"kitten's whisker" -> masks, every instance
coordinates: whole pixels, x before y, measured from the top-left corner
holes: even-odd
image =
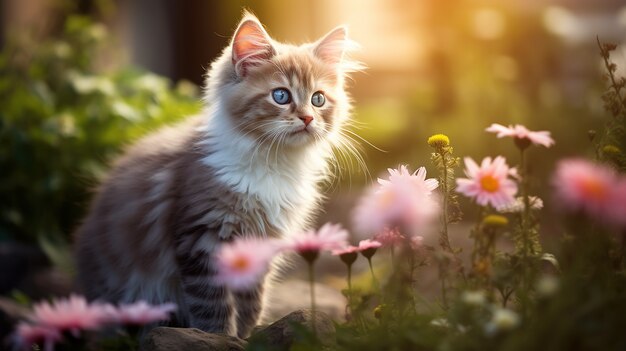
[[[277,139],[279,135],[277,132],[273,131],[272,132],[272,137],[271,142],[266,155],[266,166],[269,167],[270,165],[270,157],[272,149],[272,148],[277,140]]]
[[[344,131],[351,134],[353,136],[357,138],[361,141],[365,143],[376,150],[384,153],[388,153],[388,151],[382,149],[376,146],[365,139],[359,135],[347,129],[344,130]],[[354,139],[350,137],[350,139],[354,140]]]
[[[281,146],[284,145],[283,143],[286,137],[287,137],[287,133],[284,132],[280,133],[280,138],[279,138],[275,152],[275,159],[278,167],[278,157],[279,159],[278,151]]]
[[[370,179],[371,177],[371,173],[370,175],[369,170],[365,161],[362,155],[354,144],[348,141],[343,141],[343,144],[346,148],[346,152],[353,154],[357,162],[363,171],[365,175],[367,175]],[[346,135],[346,139],[351,140],[348,135],[347,137]]]
[[[228,133],[235,132],[242,126],[248,123],[251,123],[247,120],[245,120],[232,126],[231,128],[223,130],[222,133]],[[252,132],[266,126],[276,123],[277,122],[272,120],[270,121],[263,121],[261,122],[251,130],[248,131],[242,135],[242,136]]]
[[[357,163],[367,178],[371,180],[371,175],[364,159],[357,148],[357,145],[360,150],[360,144],[349,135],[343,133],[343,131],[339,131],[340,138],[337,140],[342,147],[338,147],[338,150],[341,150],[341,152],[348,152],[352,154],[357,162]]]
[[[253,161],[257,154],[258,155],[260,150],[266,147],[265,143],[272,137],[272,134],[263,134],[255,140],[255,144],[258,141],[259,146],[256,148],[251,157],[251,161]],[[251,167],[255,165],[257,164],[255,162],[251,162]],[[269,149],[266,151],[264,152],[269,152]]]
[[[371,130],[372,129],[371,125],[367,123],[354,120],[349,120],[345,122],[344,121],[345,127],[344,129],[348,129],[351,127],[353,127],[360,130],[363,129]]]
[[[267,126],[270,126],[276,123],[275,121],[263,121],[254,127],[253,129],[249,130],[245,133],[241,134],[237,137],[236,141],[240,141],[241,140],[249,134],[261,129]],[[235,127],[236,128],[237,128],[242,125],[250,122],[242,122],[232,129],[233,132]]]

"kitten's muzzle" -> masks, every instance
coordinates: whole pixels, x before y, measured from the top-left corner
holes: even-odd
[[[311,116],[299,116],[299,119],[304,123],[305,127],[307,126],[312,122],[314,118]]]

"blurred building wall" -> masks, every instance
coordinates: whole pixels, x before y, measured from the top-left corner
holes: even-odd
[[[174,80],[185,79],[201,84],[210,63],[226,45],[245,7],[254,12],[277,40],[297,43],[318,38],[339,24],[348,24],[352,38],[361,44],[363,50],[355,57],[368,65],[368,74],[358,76],[359,81],[352,90],[360,98],[403,95],[411,92],[420,81],[429,79],[437,83],[439,106],[451,107],[454,101],[451,85],[454,65],[450,62],[468,41],[480,50],[507,51],[498,66],[505,75],[538,79],[524,65],[556,65],[549,62],[532,63],[527,57],[535,55],[526,44],[530,35],[541,36],[537,41],[545,41],[545,31],[572,45],[594,46],[595,34],[604,40],[621,41],[626,23],[626,3],[622,0],[536,0],[503,2],[496,0],[415,1],[405,0],[327,0],[286,2],[278,0],[253,1],[249,0],[216,1],[200,0],[173,1],[169,0],[112,0],[114,10],[104,18],[121,43],[120,49],[128,53],[126,61],[117,56],[109,59],[119,64],[132,63],[156,73],[168,76]],[[0,20],[0,45],[10,33],[58,31],[59,21],[53,10],[62,0],[0,0],[2,4]],[[98,7],[96,0],[69,1],[75,10],[88,14]],[[534,18],[543,18],[543,22],[524,23],[525,13]],[[517,15],[519,24],[511,24],[505,13]],[[538,91],[532,83],[527,89],[530,93]],[[523,40],[518,43],[505,43],[509,40]]]

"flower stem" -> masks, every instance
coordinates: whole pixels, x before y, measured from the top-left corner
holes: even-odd
[[[521,190],[524,206],[521,220],[522,250],[522,282],[521,280],[522,288],[521,299],[522,315],[525,316],[528,308],[529,280],[529,247],[530,249],[529,240],[529,225],[530,207],[528,191],[527,187],[528,183],[527,178],[527,172],[525,158],[525,149],[520,149],[521,186]]]
[[[440,244],[443,249],[451,253],[453,252],[451,245],[449,241],[448,228],[448,168],[445,150],[439,153],[442,163],[442,174],[441,178],[442,186],[443,199],[442,220],[442,225],[443,227],[440,240]]]
[[[347,279],[348,286],[348,290],[350,298],[351,300],[352,293],[351,272],[351,264],[348,264],[347,266],[348,270]]]
[[[442,150],[438,153],[441,159],[442,169],[442,173],[440,178],[441,182],[443,202],[442,211],[442,228],[440,240],[440,245],[443,250],[453,254],[453,251],[449,240],[448,229],[448,199],[449,195],[448,184],[448,166],[446,158],[446,152]],[[440,263],[439,268],[443,309],[448,310],[446,280],[447,274]]]
[[[351,277],[352,275],[352,269],[351,271],[352,264],[347,264],[347,273],[348,293],[348,309],[351,315],[354,315],[353,307],[353,303],[352,296],[353,298],[352,289]]]
[[[448,307],[447,296],[447,290],[445,282],[445,273],[441,263],[439,265],[439,270],[441,286],[442,296],[442,305],[444,310],[448,310],[449,306]]]
[[[374,273],[371,258],[367,258],[368,262],[372,279],[373,284],[376,290],[380,289],[379,288],[379,285]]]
[[[315,300],[314,283],[315,285],[314,276],[314,270],[313,263],[309,261],[308,265],[309,275],[310,290],[311,310],[311,317],[312,329],[314,337],[317,337],[316,322],[316,311]]]

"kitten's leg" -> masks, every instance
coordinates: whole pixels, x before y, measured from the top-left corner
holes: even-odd
[[[222,333],[232,335],[235,333],[235,327],[233,319],[235,313],[232,303],[232,298],[228,290],[223,286],[214,283],[213,279],[217,272],[212,266],[209,254],[205,251],[198,250],[192,254],[178,256],[182,285],[185,299],[189,313],[189,317],[190,327],[197,328],[207,332],[218,333]]]
[[[263,286],[262,284],[250,290],[233,292],[233,295],[237,311],[237,336],[240,338],[244,338],[248,337],[252,330],[256,326],[262,309],[262,302]]]

